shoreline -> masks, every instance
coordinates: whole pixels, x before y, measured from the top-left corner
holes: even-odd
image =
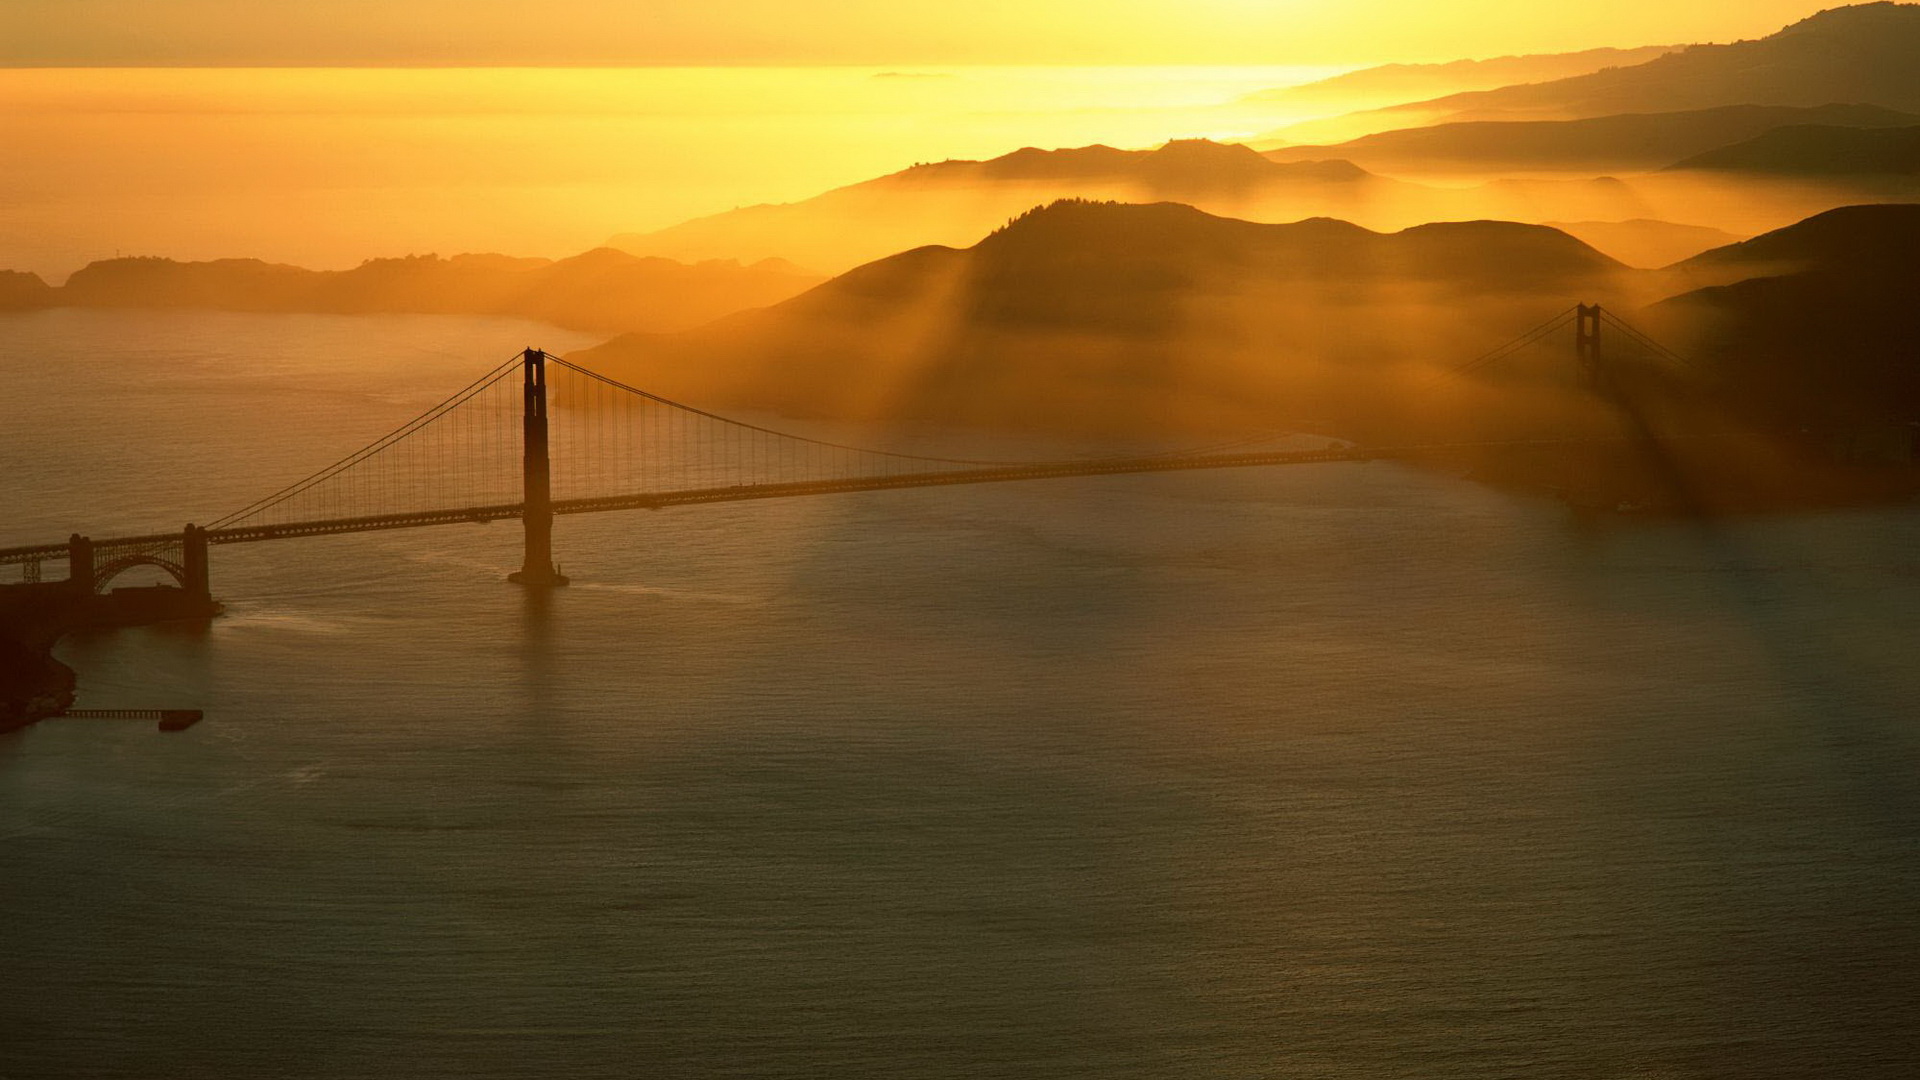
[[[0,680],[0,735],[17,731],[62,714],[72,707],[77,689],[77,673],[52,655],[51,646],[38,647],[10,638],[0,637],[0,668],[7,672]]]
[[[78,673],[52,654],[60,639],[79,630],[133,627],[167,622],[213,618],[223,610],[219,603],[192,597],[183,590],[165,586],[119,589],[105,595],[77,594],[63,582],[0,585],[0,734],[15,732],[60,715],[73,707],[78,686]]]

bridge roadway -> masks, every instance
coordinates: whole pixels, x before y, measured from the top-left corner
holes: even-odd
[[[1368,461],[1379,455],[1356,447],[1318,450],[1103,458],[797,482],[759,484],[552,501],[555,515],[590,513],[843,493],[1077,477],[1316,463]],[[520,518],[524,506],[513,503],[425,511],[272,524],[246,525],[207,531],[207,543],[219,545]],[[0,565],[16,565],[67,556],[67,543],[0,549]],[[179,532],[95,540],[96,547],[130,548],[179,542]]]

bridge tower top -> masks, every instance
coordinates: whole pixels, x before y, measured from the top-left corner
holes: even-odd
[[[1609,385],[1601,347],[1602,307],[1597,304],[1581,304],[1576,307],[1576,354],[1583,383],[1590,389],[1604,392]]]

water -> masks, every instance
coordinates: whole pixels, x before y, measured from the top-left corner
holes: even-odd
[[[214,581],[231,612],[206,628],[153,628],[69,639],[85,705],[204,706],[210,719],[181,736],[137,724],[52,722],[0,742],[0,1076],[577,1077],[1897,1077],[1920,1070],[1920,910],[1919,516],[1909,509],[1701,525],[1576,522],[1556,506],[1382,463],[940,489],[563,519],[557,545],[575,586],[543,598],[502,583],[519,558],[513,523],[215,549]],[[547,327],[483,320],[59,312],[7,317],[4,544],[207,518],[360,444],[524,344],[579,345]]]

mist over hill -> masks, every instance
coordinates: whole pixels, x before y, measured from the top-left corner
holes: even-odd
[[[1497,181],[1476,187],[1449,189],[1387,179],[1342,160],[1275,162],[1245,146],[1186,139],[1146,152],[1099,146],[1057,150],[1026,148],[988,161],[956,161],[923,165],[796,203],[746,208],[684,223],[650,234],[622,234],[608,242],[629,251],[686,259],[779,257],[830,269],[844,269],[925,244],[966,246],[1033,206],[1065,197],[1140,203],[1175,201],[1218,215],[1269,223],[1330,216],[1376,229],[1395,230],[1430,221],[1481,218],[1527,221],[1552,219],[1625,220],[1693,209],[1693,199],[1662,206],[1619,179],[1563,181]]]
[[[1622,221],[1544,222],[1549,226],[1573,236],[1630,266],[1649,269],[1668,266],[1709,250],[1739,242],[1743,237],[1719,229],[1648,219],[1631,219]]]
[[[1839,204],[1920,199],[1920,186],[1865,182],[1840,173],[1783,184],[1776,175],[1665,169],[1690,154],[1812,118],[1848,125],[1906,125],[1920,117],[1876,106],[1826,105],[1813,108],[1754,106],[1568,121],[1473,123],[1387,133],[1335,147],[1290,148],[1262,153],[1243,145],[1181,139],[1149,151],[1099,146],[1049,150],[1027,147],[990,160],[929,163],[793,203],[742,208],[643,234],[620,234],[608,244],[639,254],[686,260],[782,258],[834,272],[924,244],[966,246],[1031,206],[1066,197],[1137,202],[1178,201],[1213,214],[1269,223],[1330,216],[1388,232],[1431,221],[1490,219],[1526,222],[1670,223],[1661,242],[1649,244],[1647,225],[1588,230],[1586,240],[1636,265],[1659,265],[1731,239],[1776,228]],[[1348,150],[1409,175],[1385,176],[1338,156]],[[1414,171],[1439,163],[1432,183]],[[1605,165],[1628,175],[1592,175]],[[1469,173],[1482,182],[1462,186]]]
[[[615,235],[607,244],[633,253],[681,259],[784,257],[808,266],[839,270],[923,244],[966,245],[1037,203],[1072,197],[1133,202],[1178,201],[1216,213],[1278,221],[1324,215],[1368,220],[1374,207],[1388,207],[1419,189],[1379,177],[1343,161],[1275,162],[1242,145],[1179,139],[1153,150],[1124,150],[1102,145],[1056,150],[1026,148],[986,161],[963,160],[924,164],[795,203],[749,207],[691,221],[652,233]]]
[[[584,361],[667,394],[814,416],[1138,433],[1231,428],[1284,414],[1378,398],[1398,367],[1467,354],[1508,328],[1523,329],[1573,296],[1627,296],[1632,272],[1577,240],[1545,227],[1502,222],[1430,224],[1387,235],[1326,218],[1276,226],[1216,217],[1184,205],[1062,201],[1031,212],[968,248],[924,247],[864,265],[792,300],[681,335],[628,335],[584,354]]]
[[[1867,425],[1876,454],[1892,452],[1876,426],[1920,421],[1920,359],[1907,332],[1920,270],[1920,206],[1849,207],[1658,270],[1632,270],[1553,228],[1495,221],[1430,224],[1388,234],[1327,218],[1277,225],[1218,218],[1185,206],[1063,201],[1032,211],[965,250],[930,245],[865,265],[788,301],[679,334],[626,334],[576,358],[640,386],[696,403],[923,430],[953,425],[1131,438],[1225,436],[1278,428],[1320,432],[1370,442],[1454,445],[1448,460],[1493,482],[1555,490],[1593,506],[1750,507],[1898,496],[1912,485],[1901,475],[1853,471],[1828,455]],[[1678,348],[1684,364],[1609,332],[1610,393],[1597,395],[1580,384],[1570,328],[1470,378],[1453,370],[1577,303],[1598,302]],[[1717,433],[1679,461],[1646,451],[1649,434]],[[1519,454],[1470,447],[1569,441],[1562,451]]]

